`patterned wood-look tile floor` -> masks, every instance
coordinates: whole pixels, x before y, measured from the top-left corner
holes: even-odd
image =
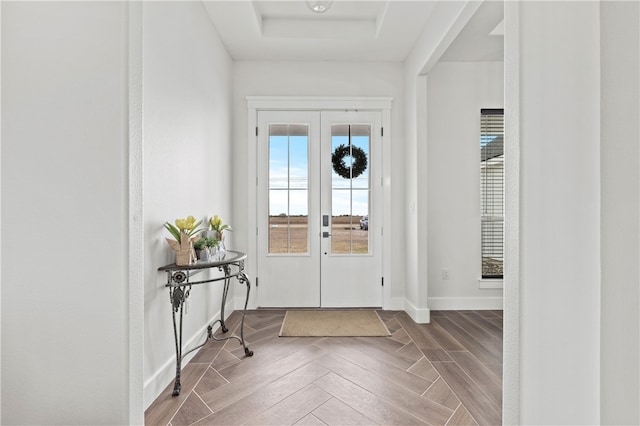
[[[237,341],[217,342],[209,341],[183,369],[181,396],[171,397],[172,382],[145,412],[146,425],[294,425],[394,425],[417,424],[444,425],[501,425],[502,387],[502,311],[431,311],[431,324],[415,324],[405,312],[378,311],[391,333],[392,337],[354,338],[278,338],[285,310],[259,310],[246,312],[245,337],[255,356],[247,357]],[[236,311],[227,322],[230,330],[238,328],[240,316]]]

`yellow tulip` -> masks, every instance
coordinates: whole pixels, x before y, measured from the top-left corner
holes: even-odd
[[[210,223],[213,229],[217,229],[222,223],[222,219],[217,215],[215,215],[210,221]]]
[[[192,216],[188,216],[185,221],[185,229],[192,230],[195,226],[195,218]]]
[[[195,229],[203,222],[201,221],[196,222],[196,219],[192,216],[188,216],[187,218],[183,218],[175,219],[175,226],[167,222],[164,224],[164,228],[167,229],[176,240],[176,241],[180,242],[181,238],[181,234],[185,234],[189,237],[201,231],[200,229]]]
[[[185,229],[186,229],[187,224],[185,219],[176,219],[175,221],[176,227],[182,231]]]

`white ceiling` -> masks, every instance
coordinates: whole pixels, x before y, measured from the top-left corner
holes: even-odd
[[[269,0],[204,0],[204,4],[227,49],[234,60],[345,61],[403,61],[424,29],[436,5],[437,0],[335,0],[327,12],[320,14],[311,11],[304,0],[273,1]],[[451,60],[460,60],[465,53],[477,56],[488,39],[483,42],[477,42],[477,33],[490,25],[489,33],[502,18],[500,6],[500,17],[495,17],[496,8],[486,8],[484,4],[476,13],[484,22],[471,26],[473,30],[468,36],[462,37],[464,30],[452,45]],[[501,37],[491,36],[494,40]]]
[[[459,62],[498,61],[502,61],[504,54],[504,39],[503,35],[504,3],[501,1],[485,1],[478,9],[475,14],[440,58],[440,61]]]

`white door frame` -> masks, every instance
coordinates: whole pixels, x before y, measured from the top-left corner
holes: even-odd
[[[248,111],[248,125],[247,129],[248,141],[247,170],[248,186],[247,193],[249,210],[248,215],[248,258],[245,266],[250,277],[254,277],[257,270],[257,170],[257,139],[256,132],[258,111],[279,110],[285,111],[302,110],[314,110],[318,111],[337,110],[371,110],[380,111],[382,115],[382,125],[384,132],[382,150],[382,190],[383,200],[391,200],[390,189],[391,174],[390,165],[392,136],[391,127],[391,105],[394,98],[388,97],[332,97],[246,96]],[[391,299],[391,280],[387,279],[383,288],[383,298],[382,305],[383,309],[388,309]],[[383,229],[391,229],[391,208],[390,203],[383,203]],[[391,268],[390,257],[387,253],[382,260],[382,276],[388,275]],[[249,309],[255,309],[257,305],[256,295],[259,290],[259,282],[249,301]],[[391,247],[390,232],[383,233],[382,242],[385,247]],[[236,301],[236,309],[242,309],[242,301]]]

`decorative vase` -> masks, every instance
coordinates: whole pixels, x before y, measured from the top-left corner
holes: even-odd
[[[166,239],[170,246],[176,253],[176,265],[181,266],[194,264],[197,260],[196,254],[193,246],[193,242],[199,238],[198,236],[189,238],[189,236],[182,232],[181,231],[180,238],[180,242],[168,238]]]
[[[205,248],[205,249],[200,250],[198,257],[200,261],[209,261],[211,256],[211,253],[209,248]]]
[[[218,253],[222,253],[226,251],[225,245],[224,242],[224,233],[213,230],[208,230],[204,232],[204,236],[207,238],[213,238],[218,239],[219,243],[217,247],[218,249]]]
[[[217,260],[218,251],[218,247],[217,245],[215,246],[207,248],[209,249],[209,254],[210,258],[209,259],[210,261],[214,261]]]
[[[223,232],[219,232],[218,235],[219,233],[218,240],[219,238],[219,243],[218,247],[219,253],[223,253],[226,252],[225,242],[224,241],[224,237],[225,237]]]

